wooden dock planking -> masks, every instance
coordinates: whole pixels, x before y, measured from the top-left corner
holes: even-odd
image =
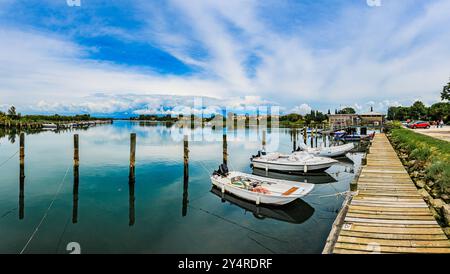
[[[337,239],[331,249],[331,253],[343,254],[376,253],[450,253],[450,241],[436,221],[428,207],[414,185],[387,138],[384,134],[376,134],[367,157],[367,165],[362,168],[358,181],[358,192],[348,204],[342,226],[338,232]]]

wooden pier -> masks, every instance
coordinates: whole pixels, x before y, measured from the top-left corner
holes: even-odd
[[[367,164],[363,166],[357,182],[357,193],[351,198],[346,199],[343,207],[334,224],[323,253],[341,253],[345,254],[358,253],[450,253],[450,241],[444,233],[416,188],[387,138],[384,134],[377,134],[374,139],[367,158]]]

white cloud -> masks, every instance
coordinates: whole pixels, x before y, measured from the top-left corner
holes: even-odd
[[[2,41],[0,45],[0,104],[13,104],[20,108],[40,110],[66,109],[72,111],[83,110],[103,113],[132,110],[141,113],[152,112],[160,108],[160,98],[153,102],[152,95],[211,97],[239,108],[245,105],[278,104],[292,107],[303,101],[315,102],[329,106],[346,105],[353,101],[355,109],[364,110],[364,102],[370,101],[376,109],[407,102],[419,96],[423,101],[430,102],[438,100],[440,90],[450,74],[446,60],[450,60],[450,28],[446,27],[450,22],[447,12],[450,8],[450,2],[443,0],[430,1],[412,17],[408,13],[414,3],[408,4],[402,1],[387,1],[379,9],[365,9],[345,8],[327,23],[306,27],[293,21],[291,28],[299,31],[280,33],[267,24],[267,15],[261,13],[261,1],[188,1],[174,0],[167,3],[173,16],[167,16],[162,9],[155,9],[153,4],[140,2],[143,17],[149,18],[147,31],[135,36],[119,28],[103,27],[99,32],[131,40],[142,39],[163,48],[185,63],[201,68],[200,73],[189,75],[164,75],[134,67],[86,59],[91,49],[76,44],[66,37],[27,31],[0,26]],[[136,94],[134,100],[120,99],[95,100],[92,95],[100,92],[116,97],[126,94]],[[246,65],[249,56],[257,56],[259,63],[254,69],[254,75],[249,76]],[[293,108],[297,112],[308,110],[309,106],[304,104]],[[193,48],[206,51],[206,56],[199,56]],[[175,17],[178,24],[171,24]]]
[[[305,115],[309,113],[311,113],[312,108],[307,104],[301,104],[300,106],[296,106],[289,112],[293,113],[302,114],[300,115]]]

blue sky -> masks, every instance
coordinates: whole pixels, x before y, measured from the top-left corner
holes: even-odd
[[[428,104],[438,101],[440,91],[450,76],[450,33],[449,0],[381,0],[381,7],[370,7],[365,0],[307,0],[229,1],[171,0],[166,1],[126,0],[110,0],[106,1],[82,0],[80,7],[69,7],[65,0],[30,0],[24,1],[0,0],[0,109],[5,109],[13,104],[24,113],[72,113],[87,112],[106,115],[126,115],[161,112],[166,113],[193,103],[193,97],[203,97],[205,106],[226,106],[232,109],[242,109],[246,106],[279,105],[282,111],[305,113],[312,108],[324,111],[349,105],[364,113],[372,104],[377,111],[385,111],[390,105],[407,105],[419,99]]]

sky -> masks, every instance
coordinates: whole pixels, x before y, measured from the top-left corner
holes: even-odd
[[[177,0],[79,0],[80,6],[67,4],[78,0],[0,0],[0,110],[5,110],[13,104],[22,114],[60,114],[89,113],[108,116],[125,116],[156,113],[173,114],[175,109],[191,108],[197,98],[203,98],[202,106],[211,111],[218,108],[243,109],[263,105],[277,105],[283,113],[293,112],[304,114],[312,109],[324,111],[350,106],[361,112],[367,112],[372,105],[376,111],[386,112],[389,106],[408,105],[418,99],[428,104],[438,102],[442,88],[450,76],[450,16],[450,0],[263,0],[229,0],[225,1]]]

